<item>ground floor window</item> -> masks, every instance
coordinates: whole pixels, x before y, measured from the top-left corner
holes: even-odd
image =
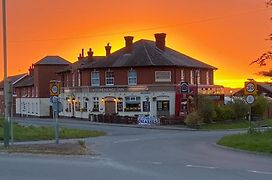
[[[141,98],[139,97],[125,97],[125,111],[129,111],[140,112],[141,110]]]
[[[169,101],[157,101],[157,110],[160,111],[169,111]]]
[[[143,101],[143,112],[150,112],[150,101]]]
[[[99,112],[99,97],[93,97],[93,107],[92,111],[95,112]]]
[[[118,98],[117,101],[117,111],[119,112],[123,112],[123,99],[122,98]]]

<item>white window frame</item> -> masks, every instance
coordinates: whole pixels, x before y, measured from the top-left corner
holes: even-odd
[[[155,71],[155,82],[171,82],[171,71]],[[158,78],[159,73],[170,73],[168,74],[169,78],[163,78],[165,79],[161,78]]]
[[[190,84],[194,84],[194,74],[193,70],[190,70]]]
[[[81,72],[82,71],[78,70],[78,86],[81,86]]]
[[[210,77],[209,70],[207,70],[206,73],[206,84],[209,85],[210,85]]]
[[[131,70],[128,71],[128,85],[137,85],[137,74],[136,70],[131,69]]]
[[[100,86],[100,75],[99,71],[97,71],[95,70],[91,72],[91,86]],[[94,83],[96,79],[97,81],[98,79],[98,83]],[[94,76],[95,73],[99,75],[98,76]]]
[[[110,70],[109,70],[105,72],[105,82],[106,86],[113,86],[114,84],[114,72]],[[111,73],[110,77],[109,74],[109,73]]]
[[[185,78],[184,69],[181,69],[180,73],[181,72],[180,78],[181,76],[181,81],[185,81]]]
[[[72,87],[75,87],[75,73],[72,73]]]
[[[200,84],[200,70],[198,68],[195,72],[196,79],[196,83],[199,84]]]

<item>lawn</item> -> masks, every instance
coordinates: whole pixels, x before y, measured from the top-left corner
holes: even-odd
[[[51,140],[55,138],[54,129],[54,127],[32,126],[22,126],[16,123],[15,122],[13,126],[14,132],[14,140],[17,141],[26,141],[47,140]],[[72,129],[60,127],[60,138],[63,139],[77,138],[94,137],[101,136],[105,135],[105,132],[97,131],[86,130]],[[3,139],[3,119],[0,119],[0,141],[4,140]]]
[[[269,131],[261,132],[254,132],[250,134],[248,133],[239,134],[235,135],[231,135],[225,136],[219,140],[218,144],[234,148],[245,150],[257,152],[268,153],[272,154],[272,130],[267,130]]]
[[[209,124],[204,124],[200,126],[201,129],[212,130],[220,130],[231,129],[235,129],[248,128],[249,126],[249,122],[246,120],[240,120],[238,121],[227,121],[217,122]],[[263,125],[267,125],[272,127],[272,119],[266,119],[268,120],[258,121],[252,121],[252,127],[259,127]]]

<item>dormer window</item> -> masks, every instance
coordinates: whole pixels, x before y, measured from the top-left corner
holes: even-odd
[[[114,72],[110,70],[109,70],[107,71],[106,72],[106,85],[109,86],[114,85]]]
[[[137,85],[137,72],[134,70],[132,69],[128,71],[128,85]]]

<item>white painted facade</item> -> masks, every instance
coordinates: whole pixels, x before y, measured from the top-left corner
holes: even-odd
[[[42,117],[46,117],[50,116],[50,104],[51,106],[50,99],[48,98],[16,98],[16,114],[22,116],[33,116]]]
[[[151,90],[153,91],[146,90],[146,88],[135,86],[131,88],[113,87],[111,88],[107,87],[94,89],[98,92],[93,92],[93,90],[88,87],[83,87],[76,89],[72,89],[66,88],[60,95],[60,100],[63,105],[63,112],[59,114],[62,116],[69,117],[83,118],[87,119],[91,115],[106,114],[106,103],[111,102],[115,104],[115,109],[113,113],[122,116],[148,115],[153,116],[159,116],[157,105],[161,106],[161,102],[165,102],[169,109],[168,116],[172,116],[175,115],[175,91],[157,91]],[[137,103],[137,110],[130,110],[132,109],[127,107],[130,106],[130,103]],[[97,106],[98,103],[100,108],[95,109]]]

